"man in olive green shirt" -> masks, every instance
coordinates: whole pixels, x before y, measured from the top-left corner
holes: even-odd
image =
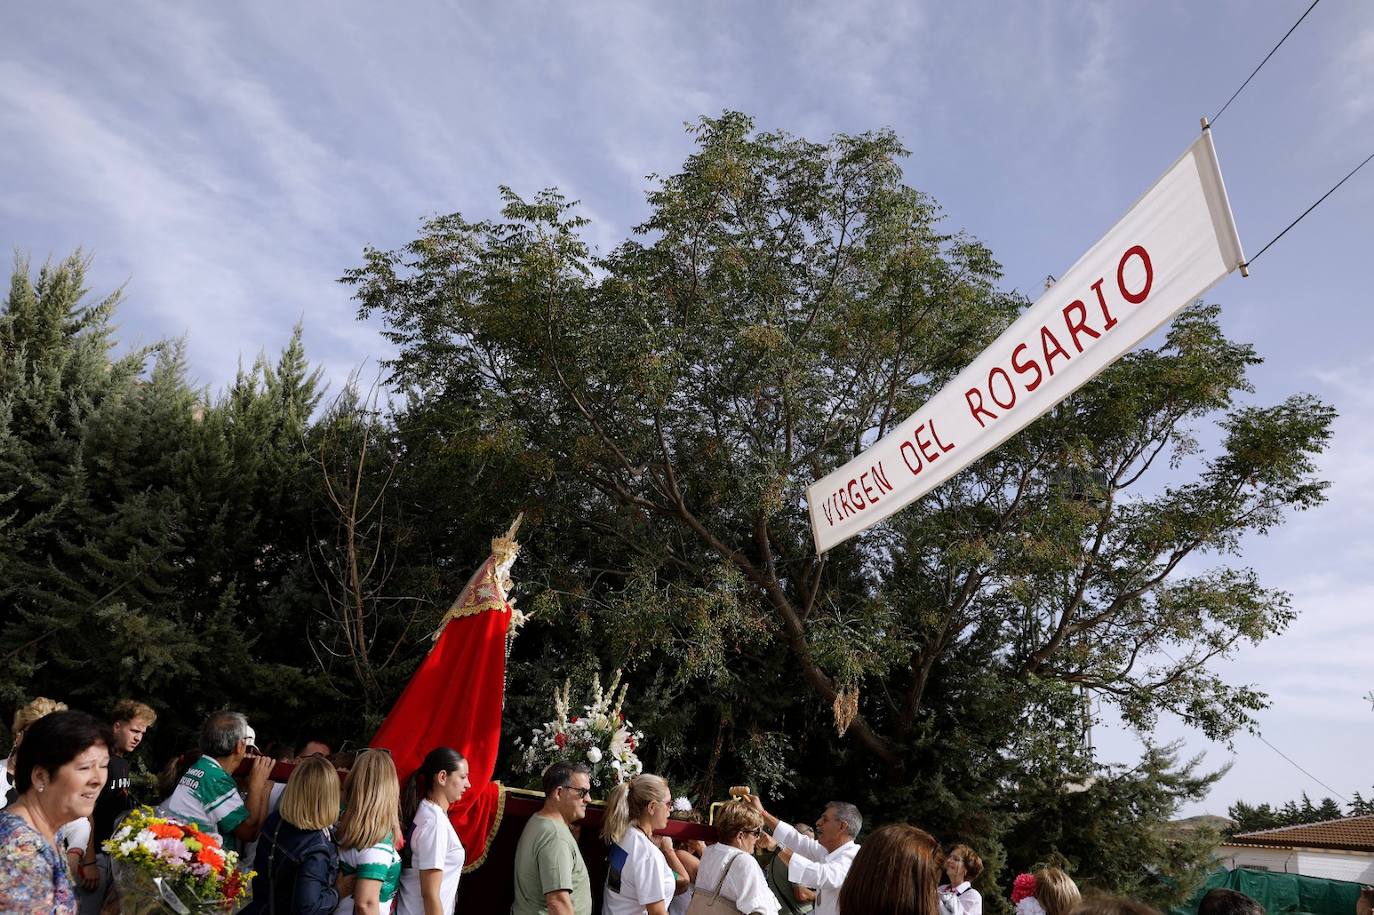
[[[515,852],[514,897],[510,915],[590,915],[592,908],[590,884],[586,866],[569,826],[585,817],[590,786],[588,766],[578,763],[557,762],[545,769],[542,780],[545,796],[543,807],[526,824]]]

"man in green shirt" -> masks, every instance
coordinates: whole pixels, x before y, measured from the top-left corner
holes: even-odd
[[[586,866],[569,826],[585,817],[590,785],[588,766],[578,763],[557,762],[545,769],[542,780],[545,796],[543,807],[526,824],[516,850],[512,915],[590,915],[592,908],[590,884]]]

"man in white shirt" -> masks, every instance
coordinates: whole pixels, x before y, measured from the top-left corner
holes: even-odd
[[[815,888],[816,896],[813,915],[838,915],[839,892],[858,849],[855,841],[862,827],[862,816],[854,805],[843,802],[830,802],[815,825],[816,839],[810,839],[800,834],[792,827],[766,811],[757,795],[749,798],[762,816],[774,839],[782,848],[778,858],[787,864],[789,882]]]

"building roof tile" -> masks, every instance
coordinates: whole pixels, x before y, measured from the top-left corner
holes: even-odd
[[[1289,847],[1374,852],[1374,815],[1343,818],[1296,826],[1256,831],[1236,835],[1232,838],[1235,844],[1281,847]]]

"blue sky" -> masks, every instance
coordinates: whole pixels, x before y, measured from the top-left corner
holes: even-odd
[[[267,3],[229,4],[79,3],[10,5],[0,29],[0,244],[42,260],[82,246],[96,255],[91,284],[99,292],[127,283],[122,335],[129,343],[187,334],[194,377],[216,390],[261,349],[277,350],[302,319],[308,348],[335,384],[385,351],[374,327],[355,321],[347,290],[334,282],[368,244],[391,248],[411,238],[422,217],[459,210],[471,217],[494,215],[502,182],[525,194],[553,185],[581,201],[591,241],[606,251],[646,214],[644,175],[672,171],[690,148],[682,123],[729,108],[753,114],[760,126],[815,137],[892,126],[911,149],[906,180],[941,201],[949,229],[963,228],[987,242],[1005,267],[1005,286],[1036,294],[1045,276],[1066,269],[1177,156],[1308,4],[1304,2],[987,2],[417,3]],[[1274,700],[1259,718],[1266,738],[1341,794],[1371,793],[1374,720],[1368,611],[1374,600],[1374,310],[1367,273],[1374,234],[1374,168],[1365,170],[1262,258],[1248,280],[1233,275],[1212,291],[1231,335],[1255,343],[1267,362],[1253,375],[1261,403],[1306,390],[1334,403],[1342,415],[1322,469],[1332,482],[1329,504],[1246,546],[1241,560],[1293,595],[1301,616],[1285,636],[1239,653],[1220,668],[1231,680],[1259,684]],[[1325,0],[1216,124],[1215,138],[1242,239],[1252,254],[1374,147],[1374,3]],[[1196,811],[1222,812],[1235,798],[1276,801],[1325,791],[1250,735],[1220,747],[1165,721],[1159,732],[1234,768]],[[1106,722],[1095,734],[1104,758],[1133,758],[1136,738]]]

